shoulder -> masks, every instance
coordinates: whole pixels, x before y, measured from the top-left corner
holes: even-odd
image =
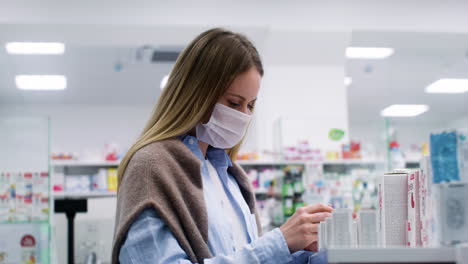
[[[153,142],[141,148],[134,153],[130,161],[128,166],[137,165],[152,165],[156,164],[161,165],[173,162],[180,159],[185,157],[191,154],[190,152],[180,140],[176,138],[167,139]]]
[[[149,175],[170,173],[173,174],[178,171],[184,171],[188,173],[195,168],[199,166],[199,162],[197,157],[177,138],[171,138],[151,143],[143,147],[136,151],[130,160],[125,171],[125,174],[144,174]]]

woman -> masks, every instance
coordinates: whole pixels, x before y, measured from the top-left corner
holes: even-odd
[[[213,29],[200,34],[179,56],[153,114],[140,137],[123,159],[119,168],[119,186],[115,233],[111,263],[133,264],[140,263],[290,263],[294,257],[293,253],[305,248],[310,249],[316,248],[318,223],[328,217],[332,209],[323,205],[313,205],[301,208],[282,226],[260,237],[260,226],[255,208],[255,199],[249,182],[243,170],[233,163],[251,118],[263,73],[263,68],[258,52],[251,42],[243,36],[223,29]]]

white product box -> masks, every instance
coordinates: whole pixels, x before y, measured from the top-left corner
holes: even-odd
[[[352,210],[344,208],[342,209],[337,209],[333,212],[332,227],[332,231],[333,243],[330,247],[339,248],[348,248],[353,247],[353,229],[352,222],[353,224],[352,215]]]
[[[326,234],[327,248],[331,248],[332,247],[334,242],[333,239],[332,228],[333,230],[332,224],[333,220],[333,216],[330,216],[332,217],[328,217],[325,221],[326,225]]]
[[[358,229],[359,247],[378,247],[377,234],[377,215],[376,211],[372,210],[363,210],[359,212],[358,219]]]
[[[321,221],[319,225],[319,242],[318,240],[319,249],[323,249],[327,248],[327,233],[326,226],[327,226],[325,221]]]
[[[65,175],[63,170],[61,171],[55,168],[51,178],[51,180],[52,190],[55,192],[61,192],[65,191]]]
[[[352,226],[352,238],[351,247],[355,248],[358,247],[359,243],[358,230],[358,225],[357,221],[353,221]]]
[[[106,170],[108,169],[102,168],[98,170],[98,173],[92,176],[92,190],[94,191],[107,192],[108,187],[107,186],[107,177],[108,171]]]
[[[436,246],[435,240],[433,237],[434,224],[433,217],[433,199],[431,190],[432,188],[432,174],[430,156],[425,156],[421,159],[420,166],[421,169],[419,177],[419,201],[420,199],[419,207],[421,223],[421,242],[423,247],[429,247]]]
[[[379,237],[381,241],[380,245],[384,247],[401,246],[406,246],[406,226],[408,210],[407,196],[408,182],[408,174],[404,172],[392,172],[384,175],[381,179],[379,185]]]
[[[407,245],[410,247],[418,247],[422,246],[421,237],[421,220],[420,215],[419,182],[421,171],[419,170],[412,170],[408,175],[408,197],[407,195],[408,203],[408,211],[407,234]]]
[[[434,188],[435,199],[437,214],[433,214],[436,222],[437,237],[441,245],[451,245],[463,242],[468,242],[468,183],[441,183],[433,186]]]
[[[468,183],[468,128],[466,129],[458,129],[457,132],[457,147],[458,159],[459,171],[460,181]]]

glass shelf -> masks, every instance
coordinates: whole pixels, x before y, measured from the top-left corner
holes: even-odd
[[[12,117],[0,116],[0,238],[0,252],[5,263],[33,263],[46,264],[51,263],[51,215],[52,211],[50,181],[50,164],[49,160],[50,154],[50,126],[48,117]],[[22,219],[34,218],[38,220],[26,221]],[[12,222],[11,219],[19,219]]]

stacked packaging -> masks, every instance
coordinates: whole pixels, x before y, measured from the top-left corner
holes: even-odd
[[[422,158],[419,169],[398,169],[384,175],[379,179],[378,186],[379,207],[377,211],[360,211],[354,224],[351,215],[351,211],[347,209],[338,209],[333,213],[332,217],[319,226],[319,238],[327,240],[320,244],[322,248],[353,247],[396,247],[425,247],[448,246],[460,243],[468,242],[468,131],[467,129],[431,134],[431,155]]]

